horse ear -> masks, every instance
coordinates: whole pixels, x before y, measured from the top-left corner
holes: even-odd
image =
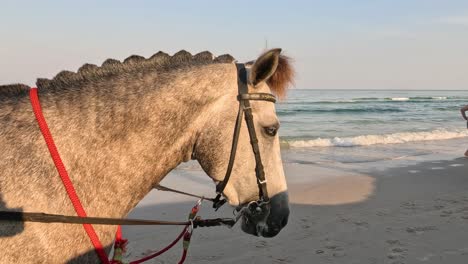
[[[255,62],[251,68],[250,75],[250,83],[254,86],[260,83],[269,79],[275,72],[278,66],[279,62],[279,57],[282,49],[277,49],[272,49],[266,52],[259,57]]]

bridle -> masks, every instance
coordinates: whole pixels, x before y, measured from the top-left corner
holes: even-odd
[[[226,198],[222,198],[222,194],[231,176],[236,154],[240,131],[242,123],[242,118],[245,112],[245,120],[247,125],[250,141],[254,155],[256,164],[255,171],[259,192],[259,200],[252,202],[257,206],[270,202],[267,190],[267,181],[265,177],[264,167],[262,162],[258,143],[258,139],[255,130],[250,100],[261,101],[276,102],[276,98],[273,94],[267,93],[248,93],[248,75],[245,64],[236,64],[238,76],[238,94],[237,99],[239,102],[239,108],[234,131],[229,162],[224,179],[216,185],[216,191],[217,195],[213,201],[213,207],[216,211],[226,202]]]

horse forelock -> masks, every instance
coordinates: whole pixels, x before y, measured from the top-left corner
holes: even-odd
[[[294,85],[294,78],[295,72],[292,66],[290,58],[280,54],[278,66],[274,74],[268,79],[267,83],[272,91],[280,98],[284,98],[289,87]]]
[[[235,60],[231,55],[227,54],[216,57],[211,53],[206,51],[193,55],[185,50],[181,50],[172,56],[160,51],[153,55],[147,59],[138,55],[132,55],[126,58],[123,62],[113,59],[108,59],[103,62],[101,66],[86,63],[75,72],[67,71],[63,71],[57,74],[52,80],[39,78],[36,83],[38,88],[47,89],[52,89],[65,88],[72,85],[75,86],[84,83],[100,80],[109,77],[124,74],[139,73],[151,71],[168,71],[185,67],[218,63],[233,63]]]

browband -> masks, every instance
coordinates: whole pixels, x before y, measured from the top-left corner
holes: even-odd
[[[271,102],[276,103],[276,98],[274,95],[267,93],[249,93],[245,94],[241,94],[237,97],[239,101],[242,100],[254,100],[267,101]]]

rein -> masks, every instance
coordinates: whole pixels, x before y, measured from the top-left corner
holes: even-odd
[[[64,215],[29,212],[2,211],[0,214],[0,221],[25,222],[54,223],[79,224],[117,225],[124,225],[131,226],[140,225],[153,226],[157,225],[168,226],[185,226],[190,225],[194,228],[203,227],[221,226],[223,225],[231,227],[237,222],[234,219],[230,218],[201,219],[199,216],[190,221],[181,222],[173,221],[150,220],[136,219],[107,218],[99,217],[90,217],[68,216]]]

